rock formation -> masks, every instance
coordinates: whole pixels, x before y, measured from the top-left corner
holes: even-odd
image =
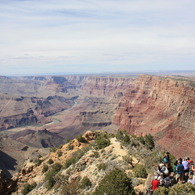
[[[195,126],[195,88],[189,85],[189,82],[185,82],[172,78],[164,78],[153,76],[148,76],[144,75],[135,80],[135,81],[131,88],[127,90],[119,104],[114,119],[114,123],[118,124],[120,129],[125,129],[131,134],[135,134],[140,135],[149,133],[155,136],[156,142],[162,149],[167,150],[178,156],[190,155],[195,156],[194,146],[195,132],[194,130]]]

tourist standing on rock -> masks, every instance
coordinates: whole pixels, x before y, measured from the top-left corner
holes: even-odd
[[[155,176],[153,181],[151,183],[151,187],[152,185],[151,189],[152,191],[156,190],[159,186],[160,185],[160,181],[158,180],[158,176]]]
[[[168,176],[169,172],[166,166],[162,163],[160,163],[157,170],[158,180],[160,181],[160,185],[163,185],[163,179]]]
[[[172,170],[170,159],[170,155],[169,157],[170,153],[168,152],[166,152],[163,158],[163,162],[169,171],[170,173]]]
[[[189,166],[189,164],[187,160],[187,157],[183,159],[185,160],[182,161],[182,163],[184,167],[184,179],[186,182],[188,178],[189,168],[188,164]]]
[[[181,160],[178,160],[178,164],[176,170],[176,180],[178,184],[179,180],[181,182],[183,182],[184,172],[184,167]]]
[[[173,168],[173,172],[172,176],[175,176],[176,174],[178,162],[177,159],[174,163]]]
[[[165,165],[169,163],[170,163],[170,158],[169,154],[171,153],[167,152],[166,152],[163,158],[163,161]]]

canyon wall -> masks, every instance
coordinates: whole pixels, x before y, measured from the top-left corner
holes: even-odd
[[[195,88],[189,85],[189,82],[181,81],[176,79],[170,78],[151,76],[143,75],[136,79],[131,88],[127,90],[120,102],[115,114],[114,121],[115,124],[119,125],[119,129],[123,129],[127,131],[131,134],[143,135],[149,133],[154,135],[157,145],[161,147],[162,149],[170,151],[178,157],[181,155],[183,157],[186,155],[195,156],[194,144],[195,136]]]
[[[88,94],[91,95],[96,95],[103,96],[114,97],[118,98],[122,97],[124,92],[132,87],[133,81],[133,79],[132,78],[124,77],[94,77],[90,76],[84,78],[83,81],[82,89]]]

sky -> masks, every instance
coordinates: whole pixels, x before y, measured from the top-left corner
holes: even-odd
[[[103,73],[110,72],[117,73],[121,72],[150,71],[195,70],[195,0],[85,0],[0,0],[0,75],[25,75],[42,74],[65,73]]]

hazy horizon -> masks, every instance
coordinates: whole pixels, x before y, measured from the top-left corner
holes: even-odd
[[[0,75],[39,75],[62,74],[93,74],[118,73],[174,71],[195,71],[195,15],[194,11],[195,1],[191,0],[167,0],[163,1],[147,0],[139,0],[135,1],[123,0],[119,1],[113,0],[102,1],[88,0],[81,1],[77,0],[68,1],[58,0],[0,0],[0,23],[1,27],[0,32]]]

